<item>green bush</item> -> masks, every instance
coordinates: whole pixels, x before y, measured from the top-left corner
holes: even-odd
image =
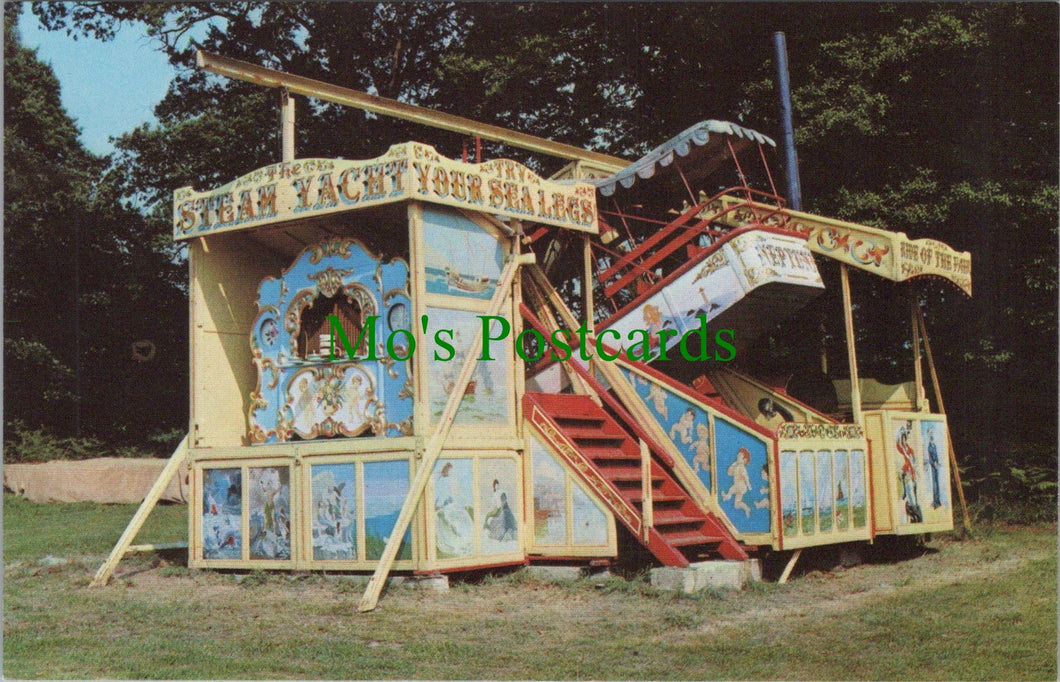
[[[77,460],[108,456],[113,457],[146,457],[153,454],[135,446],[111,447],[94,438],[82,437],[59,437],[44,429],[30,429],[18,421],[6,423],[3,456],[4,463],[35,463],[56,460]]]
[[[1055,448],[1039,446],[1024,446],[1010,449],[991,470],[979,474],[973,469],[965,480],[965,488],[968,492],[970,512],[975,521],[1026,524],[1057,522],[1058,486],[1057,452]]]

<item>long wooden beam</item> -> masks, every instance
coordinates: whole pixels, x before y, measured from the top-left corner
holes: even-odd
[[[107,560],[100,566],[91,583],[93,587],[106,585],[119,562],[129,550],[132,542],[150,513],[154,508],[188,454],[188,438],[186,435],[177,447],[112,550]],[[194,503],[190,500],[189,505]]]
[[[290,92],[405,120],[432,127],[477,137],[564,159],[586,161],[616,173],[630,164],[624,159],[588,150],[434,110],[300,76],[290,74],[234,59],[212,54],[199,50],[195,56],[198,68],[220,75],[268,87],[285,88]]]
[[[376,606],[383,587],[419,501],[423,494],[436,462],[445,444],[478,360],[483,341],[483,330],[479,330],[467,352],[466,359],[455,382],[439,421],[429,439],[415,476],[381,556],[358,607],[359,612],[372,611]],[[533,254],[514,255],[506,265],[499,278],[495,293],[484,316],[491,317],[498,314],[502,305],[510,296],[513,279],[519,266],[534,262]]]

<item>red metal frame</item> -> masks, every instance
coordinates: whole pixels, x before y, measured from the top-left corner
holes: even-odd
[[[783,212],[783,198],[744,186],[728,188],[693,206],[669,223],[617,213],[624,223],[627,217],[653,224],[664,224],[662,228],[598,275],[598,280],[603,287],[605,295],[609,298],[640,276],[628,271],[612,284],[606,284],[607,280],[618,275],[623,269],[639,265],[640,269],[648,271],[655,265],[695,237],[705,235],[717,239],[728,233],[707,228],[711,223],[726,214],[745,208],[753,212],[756,224],[747,227],[752,228],[769,229],[761,222]],[[734,205],[692,225],[687,224],[712,203],[727,195],[741,193],[747,196],[746,201]],[[761,216],[752,204],[752,195],[760,195],[777,203],[777,207]],[[681,229],[688,231],[672,241],[650,257],[642,258],[647,252]]]
[[[613,321],[623,316],[641,304],[645,300],[703,261],[707,257],[715,252],[721,245],[738,236],[754,230],[785,236],[805,237],[793,231],[770,226],[754,225],[736,229],[726,233],[702,252],[697,258],[690,260],[661,279],[649,290],[639,295],[612,315],[597,325],[597,328],[605,328]]]

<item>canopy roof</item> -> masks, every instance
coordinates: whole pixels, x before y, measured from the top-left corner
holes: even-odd
[[[710,175],[729,155],[728,142],[732,142],[734,151],[738,151],[753,143],[764,144],[775,147],[775,142],[770,138],[753,130],[726,121],[708,120],[694,125],[654,149],[638,160],[612,176],[594,181],[601,196],[612,196],[619,186],[627,189],[633,186],[638,178],[651,178],[673,163],[676,157],[682,157],[681,169],[694,187],[698,183],[694,180]]]

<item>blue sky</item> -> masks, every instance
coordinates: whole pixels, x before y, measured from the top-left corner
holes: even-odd
[[[38,49],[38,58],[51,65],[60,83],[62,103],[70,116],[75,119],[82,132],[81,138],[86,148],[97,154],[106,154],[114,150],[109,140],[147,121],[154,122],[153,108],[163,97],[175,72],[153,41],[145,35],[142,26],[124,25],[113,40],[108,42],[82,37],[75,40],[63,31],[45,32],[27,6],[19,21],[20,36],[24,46]]]

